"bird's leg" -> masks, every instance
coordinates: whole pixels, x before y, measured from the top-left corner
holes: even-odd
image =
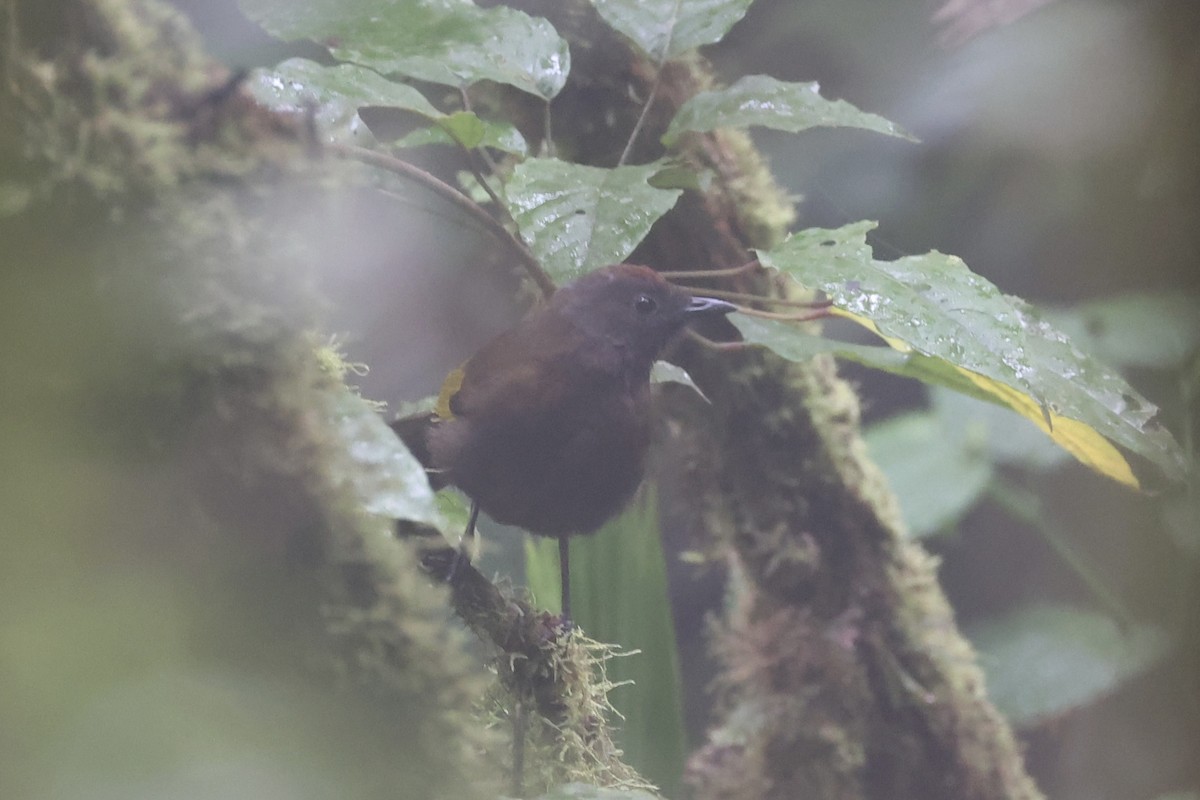
[[[560,575],[561,589],[561,609],[564,622],[570,622],[571,617],[570,604],[570,583],[569,560],[569,537],[564,536],[558,539],[559,547]]]
[[[453,583],[454,578],[457,570],[462,563],[471,564],[470,549],[474,539],[476,525],[480,509],[478,503],[472,499],[467,526],[460,540],[459,546],[456,552],[446,577],[446,583]]]
[[[514,701],[513,714],[513,749],[512,756],[513,760],[511,777],[513,797],[520,798],[524,796],[523,787],[523,769],[524,759],[526,718],[524,704],[520,698]]]

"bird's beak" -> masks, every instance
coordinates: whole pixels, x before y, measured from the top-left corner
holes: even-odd
[[[727,314],[738,309],[734,304],[724,301],[712,298],[702,297],[693,297],[685,309],[685,313],[689,315],[708,315]]]

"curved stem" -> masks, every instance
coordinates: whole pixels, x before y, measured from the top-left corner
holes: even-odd
[[[760,318],[794,322],[806,322],[833,316],[828,306],[815,308],[807,313],[782,313],[763,311],[756,309],[740,307],[737,309],[742,313]]]
[[[619,167],[625,164],[630,154],[638,136],[646,121],[650,109],[656,97],[660,84],[663,63],[660,63],[656,70],[655,77],[646,101],[632,130],[616,166]]]
[[[685,335],[707,349],[723,352],[744,350],[759,345],[753,345],[747,342],[741,341],[720,342],[710,339],[690,328],[685,328]]]
[[[725,269],[701,270],[663,270],[658,273],[668,280],[678,279],[682,280],[724,277],[732,277],[752,270],[761,266],[757,258],[739,266]]]
[[[550,106],[550,100],[544,101],[544,111],[543,118],[544,132],[543,130],[544,140],[541,149],[546,157],[556,157],[556,148],[552,136],[552,122]]]
[[[328,146],[336,155],[354,159],[408,178],[447,200],[481,224],[495,237],[506,244],[514,253],[529,276],[537,285],[544,296],[549,297],[556,289],[555,284],[529,249],[500,223],[480,206],[463,193],[429,173],[413,165],[389,155],[365,148],[343,144],[333,144]]]

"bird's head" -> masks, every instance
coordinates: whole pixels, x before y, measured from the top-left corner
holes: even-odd
[[[596,270],[561,288],[552,298],[551,306],[569,319],[588,336],[609,342],[621,348],[638,363],[649,367],[669,341],[689,322],[706,316],[726,314],[736,309],[733,304],[710,298],[693,296],[686,290],[671,284],[650,268],[627,264],[618,264]]]

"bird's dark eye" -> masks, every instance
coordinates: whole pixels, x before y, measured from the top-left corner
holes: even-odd
[[[634,308],[639,314],[646,315],[653,313],[657,309],[658,305],[655,299],[647,295],[643,294],[637,297],[634,302]]]

